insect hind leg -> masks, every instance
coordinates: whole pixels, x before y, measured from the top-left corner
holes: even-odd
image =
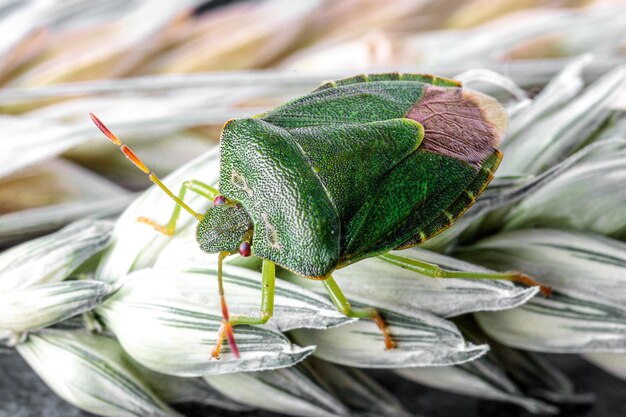
[[[472,272],[447,270],[443,269],[437,265],[407,257],[402,256],[391,253],[387,253],[379,256],[379,259],[412,271],[417,272],[428,277],[438,279],[472,279],[503,280],[518,283],[528,286],[538,286],[543,296],[548,297],[552,294],[551,288],[536,281],[531,277],[519,271],[499,272]]]
[[[384,338],[385,347],[387,350],[392,349],[397,347],[391,335],[387,324],[377,310],[373,308],[353,309],[343,293],[332,276],[329,276],[321,282],[328,292],[331,299],[339,311],[348,317],[357,318],[368,318],[373,320],[382,333]]]

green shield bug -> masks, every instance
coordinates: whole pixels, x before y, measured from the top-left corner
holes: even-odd
[[[264,324],[273,314],[275,264],[307,278],[321,280],[337,308],[347,316],[374,319],[383,334],[387,350],[396,346],[382,317],[375,309],[354,310],[330,274],[335,270],[371,256],[380,256],[387,261],[435,278],[504,279],[538,286],[531,278],[519,272],[499,273],[478,273],[446,271],[437,266],[387,252],[417,245],[446,229],[471,206],[490,181],[502,157],[498,147],[505,133],[507,119],[505,111],[495,99],[464,87],[457,81],[429,75],[393,73],[364,75],[328,82],[306,95],[252,118],[231,120],[224,125],[220,141],[220,171],[219,190],[197,180],[185,181],[176,197],[156,176],[92,114],[93,121],[128,157],[177,203],[169,221],[163,226],[149,219],[139,218],[164,234],[173,234],[181,207],[198,219],[196,236],[201,249],[209,253],[219,253],[218,278],[224,321],[212,356],[218,357],[223,339],[227,339],[234,355],[239,356],[231,326],[239,324]],[[234,253],[263,258],[261,311],[258,316],[229,316],[223,292],[221,272],[223,258]],[[214,201],[205,214],[197,213],[183,202],[187,189]]]

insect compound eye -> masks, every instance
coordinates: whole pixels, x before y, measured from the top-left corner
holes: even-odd
[[[214,205],[224,205],[226,201],[225,197],[223,195],[219,195],[215,197],[213,201]]]
[[[239,247],[239,254],[244,257],[247,257],[251,255],[251,247],[249,242],[245,241],[242,241]]]

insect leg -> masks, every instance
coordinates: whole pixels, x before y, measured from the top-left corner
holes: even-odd
[[[218,333],[218,339],[212,353],[212,357],[218,358],[223,340],[226,337],[233,353],[236,358],[239,358],[239,352],[234,337],[234,333],[230,322],[228,309],[226,303],[222,277],[223,259],[230,255],[228,252],[220,252],[218,256],[218,269],[217,273],[219,293],[220,297],[223,320],[221,327]]]
[[[230,319],[231,325],[247,324],[252,325],[265,324],[273,315],[275,289],[275,265],[273,262],[263,259],[262,276],[262,285],[261,292],[262,298],[261,303],[260,314],[257,316],[237,315]]]
[[[232,329],[232,326],[243,324],[252,325],[256,325],[265,324],[273,315],[275,289],[275,263],[264,259],[262,270],[262,283],[261,292],[262,298],[260,312],[259,316],[238,315],[228,319],[228,312],[226,311],[225,317],[228,321],[223,324],[218,335],[218,341],[212,355],[214,357],[218,357],[222,341],[224,337],[228,337],[228,328]],[[223,295],[223,287],[220,294]],[[224,301],[223,308],[226,305]]]
[[[519,271],[499,272],[476,272],[456,271],[446,270],[441,268],[437,265],[390,253],[387,253],[379,256],[379,258],[393,264],[401,267],[427,276],[433,278],[450,278],[473,279],[505,280],[519,283],[530,286],[539,286],[543,295],[547,297],[551,294],[551,288],[541,284],[529,276]]]
[[[332,276],[328,276],[322,283],[328,292],[331,299],[339,311],[348,317],[359,318],[370,318],[374,321],[383,334],[386,349],[392,349],[397,346],[391,336],[387,325],[377,310],[373,308],[367,308],[359,310],[352,309],[350,304]]]
[[[208,199],[212,200],[219,194],[218,190],[198,180],[188,180],[183,183],[178,193],[178,200],[183,201],[187,191],[188,190],[192,191]],[[179,217],[181,209],[181,205],[177,204],[176,205],[169,220],[165,225],[161,225],[154,221],[154,220],[143,217],[136,219],[140,222],[148,224],[161,233],[168,235],[173,235],[175,231],[176,223]]]

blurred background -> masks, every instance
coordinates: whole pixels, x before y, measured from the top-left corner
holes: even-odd
[[[582,74],[590,82],[626,59],[626,7],[624,2],[598,1],[483,0],[464,1],[392,0],[384,2],[361,0],[329,1],[322,0],[210,1],[175,1],[1,0],[0,5],[0,203],[0,248],[45,232],[96,210],[119,209],[130,199],[129,192],[149,185],[143,175],[132,167],[100,135],[87,116],[88,111],[97,114],[163,176],[216,144],[222,124],[230,118],[256,114],[309,90],[323,81],[366,71],[425,72],[451,77],[473,68],[491,69],[515,81],[524,91],[503,85],[515,94],[532,96],[573,57],[593,53]],[[479,84],[481,74],[469,75]]]
[[[129,0],[0,0],[0,249],[55,230],[87,214],[120,212],[138,192],[151,184],[108,143],[90,121],[87,112],[94,112],[162,176],[217,145],[222,124],[230,118],[254,115],[302,94],[326,80],[367,72],[393,71],[431,73],[451,77],[463,73],[465,81],[520,99],[531,98],[572,59],[584,60],[583,79],[587,84],[626,61],[626,1],[458,0],[353,0],[165,1]],[[388,389],[399,394],[408,409],[429,415],[527,415],[521,409],[443,393],[377,374]],[[13,416],[80,415],[51,394],[15,355],[0,357],[2,373],[13,375],[12,383],[0,378],[0,400],[16,401]],[[622,403],[625,384],[573,357],[561,356],[556,360],[584,390],[593,389],[600,396],[595,408],[578,409],[567,415],[610,415],[613,405]],[[502,78],[484,70],[495,70]]]

